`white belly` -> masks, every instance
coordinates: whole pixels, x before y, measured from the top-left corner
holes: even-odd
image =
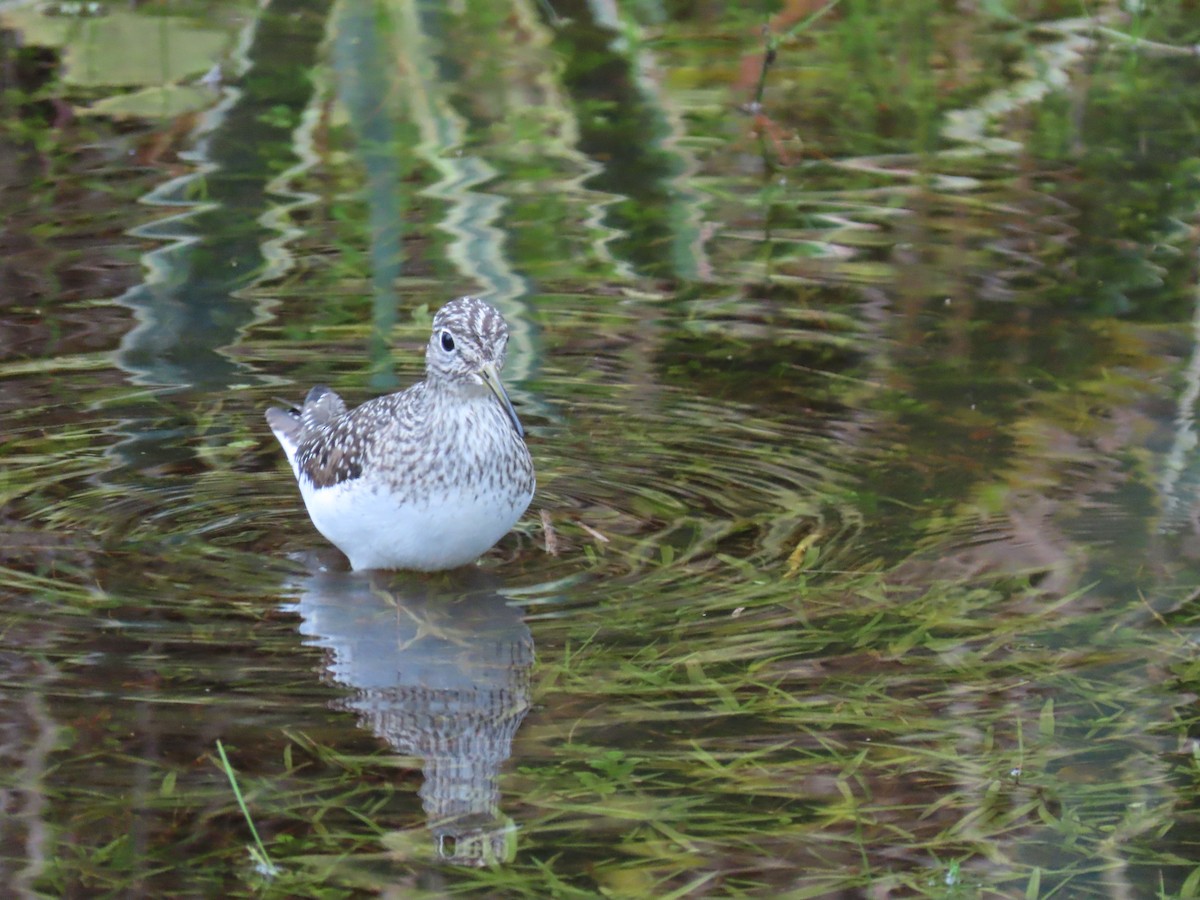
[[[476,559],[506,534],[528,506],[533,495],[508,496],[482,495],[450,489],[421,502],[400,503],[388,493],[370,488],[361,479],[317,490],[306,479],[300,478],[300,489],[312,522],[325,537],[349,557],[353,569],[392,568],[435,570],[459,567]]]

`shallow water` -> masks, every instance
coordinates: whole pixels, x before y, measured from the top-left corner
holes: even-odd
[[[1164,49],[1196,38],[1195,17],[1014,22],[914,5],[880,11],[849,3],[780,42],[758,113],[746,112],[762,69],[761,19],[731,9],[593,4],[283,4],[149,10],[4,7],[0,264],[0,619],[2,878],[18,896],[337,895],[448,896],[1185,895],[1196,890],[1195,607],[1199,545],[1195,411],[1200,375],[1196,282],[1193,60]],[[311,527],[261,410],[323,381],[354,402],[418,378],[432,309],[464,292],[491,298],[513,327],[506,381],[528,432],[540,482],[532,510],[478,567],[447,575],[353,574]],[[252,833],[219,761],[220,741],[276,874],[251,860]],[[799,22],[798,4],[772,21],[779,36]]]

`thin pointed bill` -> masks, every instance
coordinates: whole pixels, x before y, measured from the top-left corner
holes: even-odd
[[[481,367],[480,374],[484,384],[488,387],[500,402],[514,427],[518,437],[524,438],[524,431],[513,406],[494,366],[488,364]]]

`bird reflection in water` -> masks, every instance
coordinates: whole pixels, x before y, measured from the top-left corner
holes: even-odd
[[[419,793],[440,856],[459,864],[480,865],[511,860],[515,852],[515,827],[499,810],[498,770],[510,755],[513,737],[529,708],[533,641],[519,611],[495,591],[496,582],[480,570],[463,570],[439,576],[414,576],[388,572],[351,573],[321,570],[313,565],[294,609],[302,618],[301,631],[312,645],[328,648],[327,670],[332,679],[353,691],[336,705],[356,712],[360,722],[402,754],[422,757],[424,781]]]

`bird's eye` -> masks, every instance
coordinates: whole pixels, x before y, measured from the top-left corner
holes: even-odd
[[[455,348],[454,338],[449,331],[443,331],[440,338],[442,349],[447,352],[452,352]]]

